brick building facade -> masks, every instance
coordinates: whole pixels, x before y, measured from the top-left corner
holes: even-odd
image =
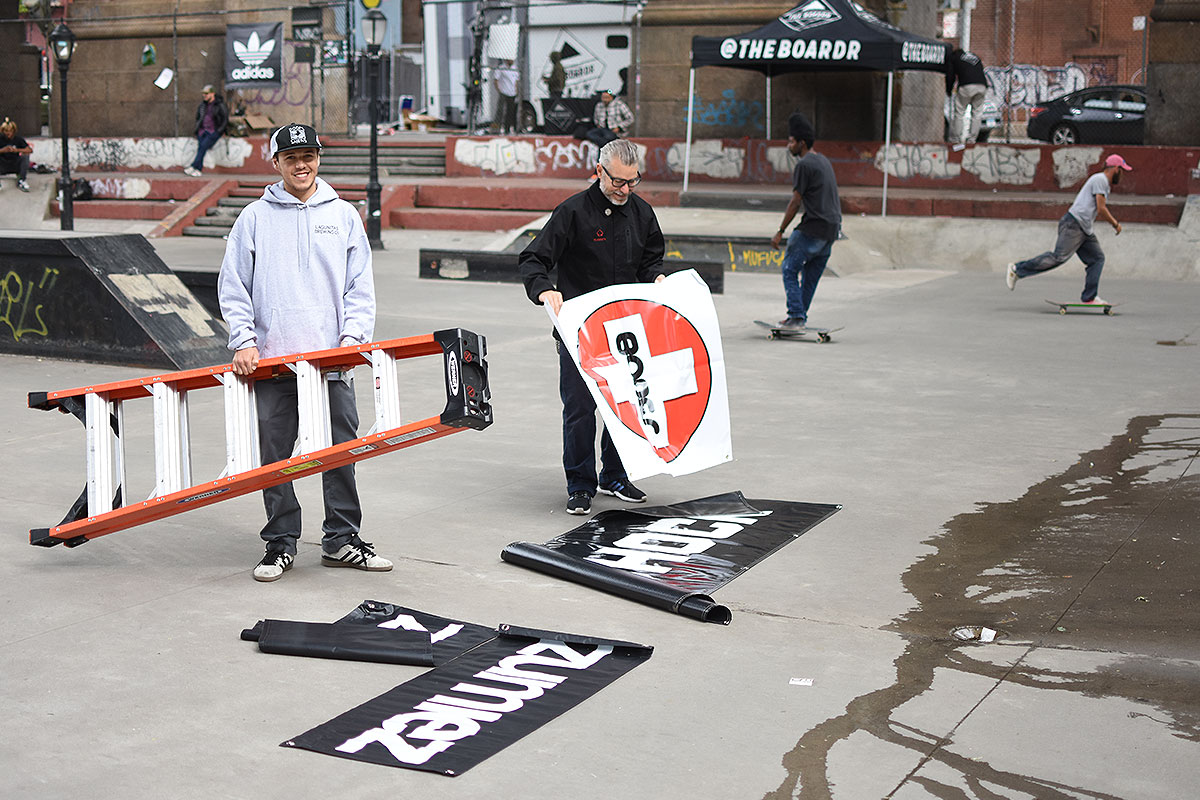
[[[1146,20],[1155,0],[975,0],[969,34],[970,49],[985,61],[999,102],[1007,100],[1016,120],[1024,120],[1030,107],[1040,102],[1086,86],[1116,83],[1145,84],[1143,61],[1148,53],[1146,29],[1134,29],[1135,18]],[[1007,75],[1011,64],[1011,86]]]

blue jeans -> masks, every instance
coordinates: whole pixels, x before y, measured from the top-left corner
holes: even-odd
[[[258,414],[261,458],[263,465],[291,457],[298,434],[297,384],[295,379],[259,380],[254,386]],[[322,545],[325,552],[334,553],[358,534],[361,524],[361,507],[356,487],[354,463],[321,473],[325,514]],[[269,545],[295,556],[301,532],[301,508],[291,482],[263,489],[263,496],[268,521],[259,535]],[[353,382],[330,380],[329,391],[332,442],[338,444],[357,438],[358,418]]]
[[[1059,221],[1057,240],[1053,251],[1048,251],[1033,258],[1015,263],[1015,270],[1018,277],[1022,278],[1054,269],[1067,261],[1072,255],[1077,254],[1085,265],[1085,283],[1081,298],[1082,302],[1091,302],[1098,294],[1098,286],[1105,259],[1104,254],[1094,233],[1085,233],[1074,216],[1067,212]]]
[[[591,496],[596,494],[598,485],[596,469],[595,437],[596,433],[596,404],[567,348],[556,340],[559,356],[560,378],[560,395],[563,406],[563,464],[566,476],[568,494],[583,490]],[[627,480],[627,475],[619,454],[606,429],[602,432],[600,448],[602,465],[598,484],[606,484],[616,480]]]
[[[198,136],[198,152],[191,165],[192,168],[202,172],[204,158],[209,149],[211,149],[219,139],[222,134],[214,132],[201,132]]]
[[[789,238],[782,266],[782,274],[785,291],[788,318],[806,320],[808,311],[819,281],[824,271],[831,253],[833,240],[821,240],[809,236],[796,229]]]

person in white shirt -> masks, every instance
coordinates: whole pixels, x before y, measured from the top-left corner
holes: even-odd
[[[498,94],[495,124],[499,133],[513,133],[516,128],[516,103],[518,72],[511,59],[505,59],[493,71],[493,82]]]
[[[1110,223],[1118,236],[1123,228],[1108,208],[1107,197],[1112,187],[1119,184],[1122,172],[1133,170],[1120,155],[1114,154],[1107,157],[1104,169],[1087,179],[1068,211],[1059,221],[1057,240],[1054,249],[1027,260],[1007,264],[1006,285],[1013,291],[1018,280],[1056,268],[1076,253],[1085,265],[1085,282],[1080,302],[1097,305],[1110,305],[1098,296],[1098,287],[1105,257],[1093,229],[1094,221],[1098,217]]]

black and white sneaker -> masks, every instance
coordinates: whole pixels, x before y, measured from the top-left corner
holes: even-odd
[[[566,507],[566,513],[573,515],[584,515],[590,513],[591,507],[591,496],[585,491],[577,491],[570,494]]]
[[[642,503],[646,501],[647,495],[627,480],[616,480],[600,486],[599,491],[604,494],[615,497],[626,502],[633,503]]]
[[[255,568],[253,574],[254,579],[261,582],[271,582],[279,579],[285,571],[291,569],[294,559],[293,555],[278,551],[268,550],[263,558]]]
[[[322,552],[321,561],[324,566],[331,567],[349,567],[367,571],[390,571],[393,567],[393,563],[389,560],[377,555],[370,544],[356,537],[334,553]]]

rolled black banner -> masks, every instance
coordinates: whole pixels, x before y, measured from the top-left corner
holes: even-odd
[[[501,558],[505,561],[556,577],[568,580],[705,622],[729,624],[732,617],[729,608],[715,603],[708,595],[678,589],[662,582],[633,573],[610,569],[545,546],[526,542],[514,542],[502,549]]]
[[[578,527],[541,545],[518,541],[507,546],[500,555],[503,560],[702,621],[728,624],[731,620],[730,609],[711,600],[712,593],[840,509],[838,505],[769,500],[748,500],[739,492],[732,492],[672,505],[602,512]]]
[[[429,632],[385,628],[365,625],[303,622],[268,619],[263,621],[258,638],[258,646],[262,652],[276,654],[431,667],[435,665]]]

